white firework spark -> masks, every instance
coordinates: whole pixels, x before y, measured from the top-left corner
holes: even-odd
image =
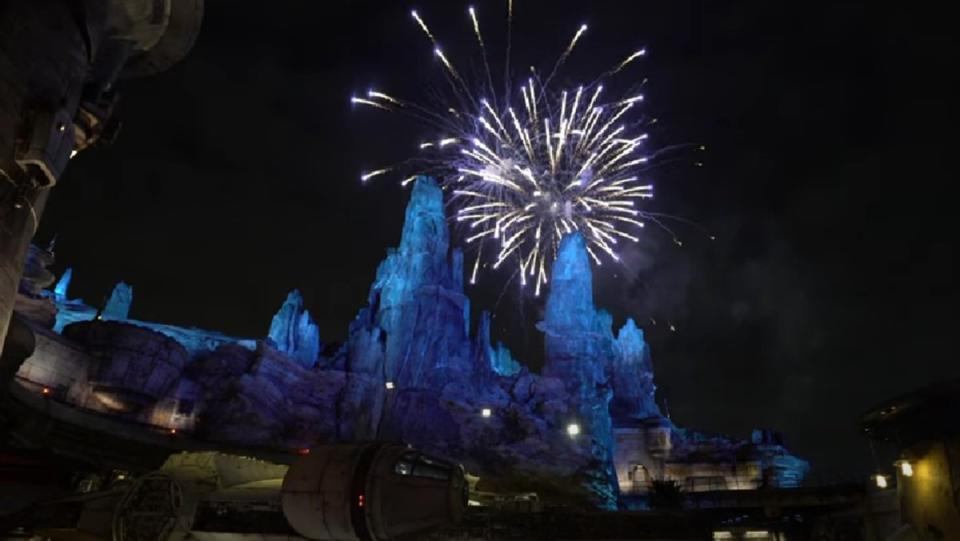
[[[653,185],[644,177],[653,155],[646,151],[647,134],[641,130],[648,123],[638,112],[644,96],[635,93],[608,98],[601,83],[646,54],[645,48],[632,53],[588,85],[554,90],[549,84],[586,33],[587,25],[579,26],[545,80],[534,73],[520,85],[520,99],[510,100],[511,92],[497,95],[476,10],[468,8],[470,25],[483,59],[484,73],[480,83],[471,88],[445,54],[424,19],[414,10],[411,15],[430,41],[436,58],[441,62],[456,107],[430,106],[402,100],[371,89],[364,98],[351,98],[353,103],[412,115],[441,131],[436,139],[419,145],[444,187],[456,221],[464,227],[463,243],[475,253],[470,282],[475,283],[479,268],[513,265],[522,284],[532,283],[537,296],[547,280],[547,266],[555,258],[561,237],[577,230],[584,236],[591,259],[599,266],[606,260],[619,261],[618,243],[637,242],[647,220],[659,225],[656,215],[643,211],[641,203],[653,197]],[[363,174],[364,181],[394,169],[385,168]],[[512,19],[512,2],[508,2],[508,36]],[[401,182],[405,187],[414,177],[406,176]]]

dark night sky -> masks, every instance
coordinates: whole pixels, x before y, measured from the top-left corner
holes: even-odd
[[[516,0],[515,65],[549,65],[581,21],[591,25],[565,76],[593,75],[643,44],[651,53],[632,74],[650,79],[645,105],[661,121],[652,136],[658,144],[703,143],[708,149],[657,171],[658,210],[694,219],[719,237],[714,243],[682,226],[685,247],[677,249],[666,235],[651,235],[620,269],[606,268],[595,276],[598,304],[613,312],[617,326],[630,314],[648,329],[660,392],[676,423],[744,437],[753,426],[782,429],[795,452],[812,460],[824,477],[873,468],[856,422],[863,410],[893,394],[957,374],[951,341],[955,326],[954,257],[946,189],[953,154],[955,43],[946,15],[872,6],[872,2],[834,2],[829,6],[759,2],[555,2]],[[262,336],[287,290],[301,288],[326,340],[341,340],[366,294],[384,249],[397,244],[406,194],[390,178],[362,188],[358,172],[409,156],[425,131],[407,120],[348,107],[349,94],[374,86],[401,95],[421,95],[428,81],[440,81],[428,45],[408,17],[409,7],[418,7],[454,57],[473,52],[465,7],[461,2],[236,2],[209,0],[203,33],[189,58],[161,76],[124,83],[123,130],[116,145],[79,155],[51,199],[38,240],[58,234],[56,271],[74,266],[73,295],[98,304],[120,278],[135,286],[133,317],[215,329],[242,336]],[[504,277],[492,276],[472,295],[476,305],[497,308],[500,335],[520,357],[539,363],[539,338],[529,329],[540,307],[509,290],[496,305]],[[475,0],[492,49],[500,52],[504,2]]]

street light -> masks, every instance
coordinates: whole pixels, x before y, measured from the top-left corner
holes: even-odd
[[[888,482],[885,475],[880,474],[874,476],[876,486],[881,489],[884,489],[888,487]]]

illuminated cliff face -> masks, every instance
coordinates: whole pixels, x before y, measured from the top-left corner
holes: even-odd
[[[436,388],[450,380],[469,376],[471,372],[470,360],[469,299],[463,294],[462,255],[457,251],[451,253],[441,190],[432,179],[421,177],[414,186],[408,206],[399,248],[391,251],[378,268],[375,281],[371,288],[369,312],[373,324],[385,334],[383,376],[400,388]]]
[[[403,441],[428,452],[461,462],[493,489],[539,492],[545,498],[613,509],[618,499],[618,475],[647,458],[679,459],[708,447],[722,450],[711,463],[726,465],[731,458],[722,453],[739,449],[746,443],[683,431],[661,416],[655,400],[651,357],[641,329],[630,319],[614,336],[612,316],[594,306],[590,260],[580,234],[566,235],[552,268],[544,318],[537,326],[544,334],[545,364],[542,376],[528,372],[502,344],[491,345],[489,314],[483,314],[475,326],[470,320],[470,303],[464,292],[462,254],[450,245],[441,189],[428,177],[419,177],[412,190],[400,243],[380,264],[366,305],[350,324],[347,341],[339,351],[320,354],[320,336],[298,293],[292,292],[270,324],[269,340],[242,340],[213,332],[126,319],[133,291],[124,287],[104,319],[81,324],[88,332],[66,331],[95,355],[80,355],[101,367],[124,366],[121,347],[83,342],[108,330],[121,340],[140,335],[144,352],[154,345],[175,342],[183,346],[179,364],[147,356],[163,373],[116,376],[110,397],[137,398],[137,411],[113,409],[111,413],[183,431],[182,436],[233,444],[298,449],[319,442],[374,440]],[[669,457],[636,438],[616,449],[614,427],[640,422],[654,426],[672,446]],[[59,307],[58,325],[93,319],[98,312],[80,301],[69,301],[65,279],[51,296]],[[28,376],[44,379],[44,367],[63,363],[63,370],[51,371],[69,379],[69,372],[86,372],[90,368],[72,357],[69,366],[49,347],[25,364]],[[86,377],[70,379],[76,387],[62,398],[90,395]]]
[[[349,366],[370,367],[379,361],[387,390],[378,432],[379,438],[404,440],[422,449],[463,461],[472,471],[485,472],[516,488],[539,485],[541,490],[572,493],[603,508],[615,506],[616,486],[612,468],[612,429],[608,409],[607,367],[614,348],[607,315],[607,340],[596,341],[596,332],[605,320],[593,307],[590,269],[582,239],[565,243],[564,254],[554,266],[554,273],[572,278],[557,281],[549,293],[547,326],[557,321],[556,332],[576,334],[575,340],[562,343],[547,336],[548,359],[562,357],[565,369],[540,377],[523,370],[501,343],[495,349],[490,343],[489,316],[483,314],[472,337],[468,299],[463,292],[462,257],[457,249],[450,252],[441,191],[431,179],[422,176],[413,187],[400,246],[381,263],[370,296],[370,303],[351,325]],[[565,316],[575,307],[588,319],[586,333],[574,333],[583,321]],[[566,430],[571,423],[581,427],[581,433],[572,438]]]
[[[318,361],[320,346],[319,329],[309,313],[304,307],[303,297],[298,290],[290,292],[277,314],[272,319],[268,334],[268,338],[273,341],[278,350],[286,354],[292,359],[306,368],[312,368]]]

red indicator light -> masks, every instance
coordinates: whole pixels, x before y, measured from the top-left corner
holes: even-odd
[[[358,497],[358,507],[364,507],[365,502],[365,498],[363,494],[360,494]]]
[[[301,455],[307,455],[310,453],[310,449],[308,448],[302,448],[297,450],[297,453]]]

